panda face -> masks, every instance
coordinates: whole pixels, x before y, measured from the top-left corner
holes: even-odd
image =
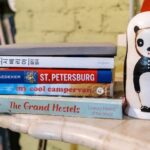
[[[150,28],[147,28],[143,29],[139,29],[136,34],[136,38],[135,43],[136,41],[135,45],[138,52],[139,53],[144,56],[147,57],[149,57],[150,59]]]

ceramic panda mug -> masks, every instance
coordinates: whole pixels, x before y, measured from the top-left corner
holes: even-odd
[[[144,119],[150,119],[150,12],[142,12],[144,13],[140,13],[133,18],[129,23],[127,31],[127,50],[125,62],[125,95],[127,102],[127,107],[125,111],[127,115],[131,116],[132,117]]]

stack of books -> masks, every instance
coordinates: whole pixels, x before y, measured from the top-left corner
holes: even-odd
[[[113,99],[113,83],[114,58],[116,55],[116,46],[109,44],[52,44],[50,45],[9,45],[0,47],[0,94],[8,96],[1,96],[0,101],[1,106],[0,111],[4,112],[17,113],[47,114],[57,115],[87,117],[102,118],[111,118],[122,119],[122,101]],[[25,96],[14,96],[12,95],[27,95]]]

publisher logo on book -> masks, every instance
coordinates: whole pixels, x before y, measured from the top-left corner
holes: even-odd
[[[32,83],[30,84],[37,83],[37,81],[38,77],[36,76],[38,76],[37,73],[37,72],[32,71],[29,71],[25,72],[25,79],[26,83]]]
[[[100,95],[104,94],[104,89],[102,87],[98,87],[96,90],[96,92],[99,96]]]

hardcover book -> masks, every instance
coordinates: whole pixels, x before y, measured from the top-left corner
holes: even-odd
[[[27,84],[25,83],[32,84],[40,84],[59,83],[111,83],[112,81],[112,70],[108,69],[95,70],[85,69],[24,69],[6,68],[1,68],[0,71],[0,83],[16,83],[21,84],[19,83]]]
[[[37,57],[29,56],[1,56],[0,59],[0,67],[20,67],[37,68],[79,68],[96,69],[110,69],[114,68],[114,57],[53,57],[55,56],[51,57],[45,56],[46,57],[41,56]]]
[[[122,119],[123,116],[122,111],[122,100],[118,99],[112,99],[84,98],[77,98],[57,97],[43,97],[17,96],[0,96],[0,112],[3,113],[11,113],[9,114],[18,113],[36,114],[47,115],[70,116],[75,117],[79,117],[100,118],[107,118],[118,119]]]
[[[41,45],[35,44],[37,45],[27,45],[19,44],[21,45],[16,44],[3,46],[0,47],[0,56],[90,56],[90,57],[94,56],[98,57],[99,56],[115,56],[116,54],[116,46],[112,44],[89,44],[67,43],[60,43],[58,44],[51,44],[47,45],[45,44]]]
[[[47,96],[45,95],[54,96],[66,96],[71,97],[69,96],[76,97],[78,96],[83,97],[112,97],[113,95],[113,83],[106,84],[94,83],[90,83],[88,84],[0,84],[0,94],[3,95],[40,95]]]

